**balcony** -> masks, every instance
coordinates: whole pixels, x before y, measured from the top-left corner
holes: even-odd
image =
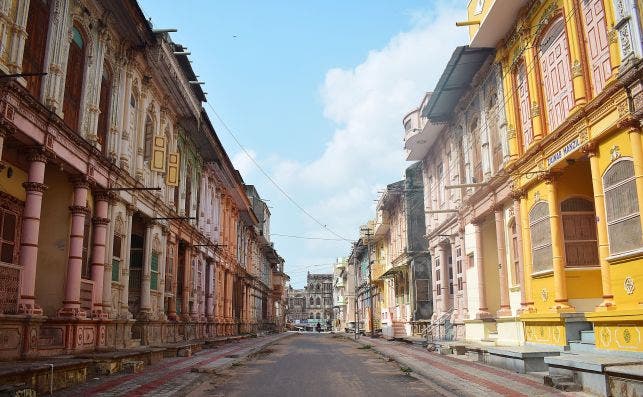
[[[407,156],[406,161],[417,161],[422,160],[437,137],[444,127],[444,124],[434,124],[421,115],[421,111],[429,101],[431,97],[432,93],[427,93],[423,99],[421,106],[407,114],[403,120],[405,132],[404,141],[404,147]]]
[[[371,277],[373,281],[377,280],[381,277],[384,272],[384,263],[380,261],[376,261],[372,263],[371,272]]]
[[[499,41],[504,38],[515,23],[517,15],[521,8],[528,4],[530,0],[494,0],[483,2],[479,0],[470,0],[467,10],[468,18],[468,22],[475,22],[469,26],[469,33],[471,40],[470,47],[485,48],[494,48]],[[480,20],[480,24],[474,23]]]

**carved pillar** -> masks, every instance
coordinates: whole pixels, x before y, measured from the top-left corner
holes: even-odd
[[[78,177],[72,180],[74,189],[72,205],[69,208],[72,216],[71,223],[70,238],[65,289],[65,298],[63,301],[63,307],[59,310],[58,315],[62,317],[85,317],[86,313],[81,308],[80,295],[83,260],[84,228],[86,216],[90,216],[90,211],[87,205],[87,197],[89,185],[84,177]]]
[[[502,206],[498,205],[494,209],[498,255],[499,284],[500,296],[500,307],[497,313],[498,317],[511,315],[511,310],[509,296],[508,276],[506,254],[504,212]]]
[[[169,245],[167,246],[171,246],[175,249],[173,250],[172,263],[172,267],[171,272],[173,276],[172,279],[171,290],[172,296],[168,298],[168,318],[172,321],[177,321],[177,308],[178,310],[176,297],[178,292],[178,267],[177,256],[179,244],[176,235],[171,233],[168,235]],[[168,255],[166,261],[167,262],[172,254],[168,250]]]
[[[114,316],[112,305],[112,276],[113,268],[112,270],[113,250],[114,223],[114,206],[109,204],[108,213],[108,218],[110,221],[107,226],[106,249],[104,264],[103,289],[102,288],[103,295],[102,297],[103,311],[106,312],[108,317]],[[113,197],[110,203],[113,203]]]
[[[605,202],[599,156],[594,145],[588,145],[582,149],[589,156],[592,178],[592,184],[594,195],[594,203],[596,214],[597,239],[599,260],[601,270],[602,292],[602,296],[603,300],[598,307],[603,310],[610,308],[614,309],[614,303],[611,282],[611,271],[610,264],[607,260],[609,253],[609,245]]]
[[[213,262],[209,260],[206,264],[206,278],[207,280],[206,285],[207,289],[206,294],[206,305],[207,307],[206,314],[209,322],[212,322],[214,318],[214,267]]]
[[[448,266],[448,253],[444,242],[441,241],[436,248],[436,254],[440,259],[440,285],[437,287],[440,288],[441,295],[440,306],[440,315],[448,311],[449,289]]]
[[[47,187],[44,183],[45,166],[48,159],[41,150],[34,150],[28,155],[29,169],[27,181],[23,185],[26,192],[26,199],[23,213],[21,235],[19,263],[22,269],[19,305],[19,313],[42,315],[42,309],[35,302],[35,291],[39,234],[42,200],[43,194]]]
[[[479,319],[491,317],[490,313],[488,311],[486,296],[486,290],[484,268],[483,246],[483,242],[481,226],[481,221],[479,220],[474,222],[473,221],[476,245],[475,252],[475,261],[478,279],[478,289],[479,307],[476,316]]]
[[[94,195],[95,203],[95,215],[93,219],[93,234],[91,276],[94,282],[93,293],[93,316],[97,316],[101,318],[106,318],[107,314],[103,309],[103,296],[105,272],[104,268],[106,255],[107,227],[110,221],[108,214],[109,203],[111,199],[108,193],[99,192]]]
[[[154,223],[149,221],[146,225],[144,244],[143,267],[142,272],[141,295],[140,314],[142,317],[147,318],[151,315],[152,310],[151,305],[151,294],[150,290],[151,274],[151,265],[152,243],[152,234]]]
[[[583,65],[584,59],[581,48],[581,43],[585,43],[579,25],[579,19],[575,16],[579,14],[576,2],[573,0],[563,0],[564,15],[573,17],[564,17],[569,47],[569,51],[571,63],[571,68],[574,98],[575,102],[575,107],[587,103],[587,98],[586,91],[587,87]]]
[[[517,237],[515,255],[517,255],[518,267],[516,277],[520,290],[520,300],[521,308],[519,309],[519,313],[525,310],[527,306],[524,276],[525,278],[523,251],[523,238],[521,206],[521,197],[525,194],[521,191],[512,191],[514,219]]]
[[[529,97],[531,101],[530,110],[532,121],[533,137],[533,141],[536,142],[542,139],[544,134],[544,124],[543,111],[540,109],[544,109],[539,92],[540,79],[537,73],[538,68],[536,68],[537,59],[534,48],[531,46],[527,46],[524,51],[525,69],[527,72],[528,89]]]
[[[129,311],[129,280],[131,256],[131,241],[133,218],[135,207],[131,205],[127,205],[126,210],[127,220],[126,224],[125,247],[125,252],[122,270],[121,284],[123,288],[121,296],[121,317],[127,319],[132,318],[132,314]]]
[[[48,52],[48,73],[44,81],[45,102],[46,106],[55,111],[58,116],[62,117],[62,104],[64,92],[67,59],[69,46],[71,38],[69,33],[70,29],[69,23],[71,22],[70,13],[70,0],[57,0],[51,18],[56,23],[52,23],[48,39],[49,46]]]
[[[183,285],[181,314],[186,322],[189,318],[189,316],[190,281],[191,255],[191,247],[186,243],[184,258]]]
[[[4,141],[7,136],[13,135],[13,134],[16,128],[5,119],[0,119],[0,161],[2,160],[4,144]]]
[[[549,174],[546,180],[548,195],[549,217],[551,234],[552,252],[552,260],[555,290],[555,304],[553,309],[557,311],[568,311],[573,309],[568,302],[566,280],[564,249],[564,241],[562,231],[562,221],[558,199],[557,179],[555,175]]]
[[[160,253],[161,257],[159,259],[159,274],[158,291],[159,295],[157,303],[157,312],[163,320],[167,320],[167,313],[165,311],[165,306],[166,276],[168,272],[167,268],[169,251],[169,230],[165,225],[161,226],[162,236],[161,242],[162,252]],[[169,311],[169,304],[168,306],[168,313]]]

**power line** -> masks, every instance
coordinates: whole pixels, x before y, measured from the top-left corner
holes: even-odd
[[[271,236],[275,236],[291,238],[302,239],[312,240],[333,241],[345,241],[344,239],[336,238],[331,238],[313,237],[301,236],[282,234],[274,233],[270,233]]]
[[[221,117],[216,111],[210,102],[206,102],[211,110],[227,132],[228,132],[235,142],[244,153],[259,170],[289,201],[303,213],[320,226],[343,241],[350,242],[350,241],[339,234],[320,221],[290,196],[263,168],[254,158],[243,145]]]

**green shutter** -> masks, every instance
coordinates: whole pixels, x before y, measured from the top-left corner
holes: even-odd
[[[158,254],[154,253],[153,253],[151,257],[151,271],[150,288],[153,290],[157,290],[158,286]]]
[[[120,278],[119,276],[120,274],[120,260],[116,259],[113,259],[112,262],[112,281],[118,282]]]

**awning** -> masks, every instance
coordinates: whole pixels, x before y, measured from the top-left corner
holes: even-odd
[[[468,46],[462,46],[456,48],[442,75],[439,80],[435,89],[429,101],[422,111],[422,116],[427,118],[434,123],[439,123],[448,122],[458,102],[462,96],[469,88],[474,75],[478,72],[487,58],[494,50],[491,48],[471,48]]]
[[[398,274],[400,274],[405,271],[409,268],[409,263],[405,263],[395,266],[388,270],[379,277],[379,279],[392,278],[396,276]]]

